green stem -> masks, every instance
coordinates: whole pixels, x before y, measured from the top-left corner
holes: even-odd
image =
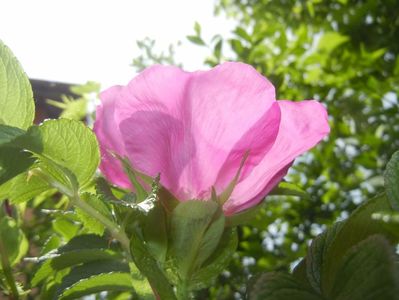
[[[119,241],[125,251],[130,255],[130,242],[125,233],[114,223],[103,215],[101,213],[79,197],[80,196],[76,194],[70,198],[75,205],[84,211],[91,216],[96,219],[106,227],[114,238]]]
[[[1,238],[0,239],[0,249],[1,263],[3,271],[4,274],[7,282],[11,290],[10,293],[11,291],[10,299],[14,300],[18,300],[19,299],[19,295],[15,280],[13,275],[9,259],[7,253],[6,249]]]

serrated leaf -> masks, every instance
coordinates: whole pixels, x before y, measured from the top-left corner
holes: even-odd
[[[115,273],[119,274],[120,273],[128,275],[130,280],[129,270],[129,266],[125,263],[113,260],[107,260],[103,261],[99,261],[91,262],[72,268],[71,272],[63,278],[57,290],[56,295],[56,299],[61,298],[62,299],[68,295],[72,297],[71,293],[74,287],[75,286],[84,281],[95,278],[98,276],[100,277],[106,274]],[[131,283],[130,284],[131,289],[133,289]],[[65,293],[67,289],[68,293]],[[112,287],[104,286],[110,288]],[[122,284],[125,286],[125,283]],[[72,298],[65,298],[70,299]]]
[[[69,251],[73,251],[83,249],[108,249],[109,247],[109,242],[105,239],[100,237],[100,236],[93,234],[87,234],[85,235],[80,235],[73,238],[66,244],[63,246],[59,248],[58,252],[60,253],[64,253]]]
[[[151,285],[156,291],[161,299],[166,300],[176,300],[172,287],[165,275],[163,271],[158,265],[158,263],[155,259],[150,253],[146,245],[140,236],[140,232],[136,230],[131,239],[130,247],[132,256],[135,264],[142,274],[146,276]]]
[[[343,226],[343,222],[336,223],[330,228],[318,236],[313,240],[311,245],[307,253],[306,260],[306,272],[307,278],[309,282],[313,289],[319,293],[322,293],[321,289],[322,271],[323,267],[328,255],[330,247],[332,243]]]
[[[307,272],[307,261],[305,256],[296,266],[295,266],[292,272],[292,276],[298,280],[303,286],[308,288],[312,288],[312,287],[308,279]]]
[[[387,165],[386,168],[384,175],[384,180],[386,192],[388,198],[392,206],[397,210],[399,210],[399,151],[398,151],[393,154],[393,155]]]
[[[114,252],[109,251],[108,241],[96,235],[90,234],[85,235],[80,235],[72,238],[68,243],[54,251],[36,259],[36,261],[44,261],[43,263],[36,272],[31,282],[32,285],[35,286],[42,281],[50,276],[55,272],[74,265],[86,262],[90,262],[94,260],[105,259],[109,260],[117,256]],[[70,261],[69,258],[73,258]]]
[[[357,300],[371,300],[378,299],[391,300],[398,299],[398,274],[395,266],[396,260],[394,250],[392,246],[382,235],[375,235],[369,237],[363,241],[351,248],[345,256],[336,277],[332,291],[332,299],[342,300],[346,299]]]
[[[58,271],[77,265],[90,262],[96,261],[118,259],[122,258],[120,255],[114,252],[108,250],[100,249],[82,249],[80,250],[69,251],[64,253],[52,253],[38,258],[38,260],[43,260],[45,261],[40,267],[35,274],[31,282],[32,285],[35,286],[45,279],[52,275],[54,272]]]
[[[28,147],[29,150],[42,155],[52,160],[59,165],[68,169],[75,175],[80,185],[83,186],[89,181],[94,174],[99,164],[99,153],[97,141],[93,132],[81,122],[72,120],[62,119],[50,120],[46,121],[38,127],[32,128],[34,136],[39,136],[41,141],[41,148],[34,147],[32,148]]]
[[[26,76],[19,63],[12,53],[9,48],[0,41],[0,120],[0,124],[3,124],[24,129],[28,128],[32,123],[34,118],[35,110],[32,91],[28,77]]]
[[[291,274],[277,273],[266,273],[253,280],[252,284],[247,292],[249,300],[320,300],[324,299],[310,290],[303,287],[301,283],[295,278]]]
[[[98,275],[85,279],[81,280],[68,288],[60,297],[59,300],[64,300],[77,299],[84,296],[97,293],[104,291],[129,291],[133,292],[132,280],[129,273],[110,273],[108,274],[102,274]]]

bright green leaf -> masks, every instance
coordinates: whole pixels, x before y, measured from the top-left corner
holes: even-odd
[[[219,213],[219,207],[217,203],[213,201],[202,201],[190,200],[192,201],[181,202],[173,211],[171,219],[171,252],[176,262],[180,276],[183,280],[187,280],[197,265],[197,261],[202,262],[212,254],[208,251],[201,253],[201,249],[208,243],[212,244],[211,249],[217,245],[221,236],[220,230],[217,230],[214,235],[208,236],[207,231],[214,218],[215,214]]]
[[[28,128],[32,123],[34,118],[35,112],[33,96],[29,80],[17,60],[12,53],[9,48],[0,41],[0,120],[0,124],[3,124],[24,129]]]

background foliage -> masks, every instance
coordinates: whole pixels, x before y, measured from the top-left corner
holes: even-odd
[[[205,62],[212,66],[223,60],[237,60],[251,64],[272,81],[276,87],[278,99],[318,99],[327,106],[330,117],[331,133],[328,139],[307,155],[298,160],[287,180],[297,184],[309,194],[309,199],[268,197],[264,209],[253,222],[254,226],[242,227],[240,233],[239,254],[230,265],[229,272],[220,277],[219,285],[211,289],[213,299],[227,299],[243,297],[242,283],[249,274],[259,271],[287,270],[300,257],[304,255],[308,242],[329,225],[345,217],[360,203],[381,190],[383,182],[381,175],[390,157],[399,147],[399,105],[398,101],[399,83],[399,26],[399,1],[367,0],[363,1],[337,0],[326,1],[314,0],[289,1],[253,0],[219,0],[216,5],[216,12],[238,20],[231,38],[223,38],[218,34],[210,41],[204,41],[199,30],[195,30],[195,38],[188,38],[199,46],[206,45],[211,51]]]

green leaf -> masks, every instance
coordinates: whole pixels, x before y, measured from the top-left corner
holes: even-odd
[[[7,46],[5,46],[0,40],[0,120],[0,124],[3,124],[24,129],[28,128],[33,122],[35,111],[32,91],[29,80],[17,60]]]
[[[148,248],[140,236],[140,232],[136,230],[131,239],[130,247],[132,256],[135,264],[142,274],[146,276],[151,285],[157,292],[160,298],[164,300],[175,300],[176,298],[172,288],[162,269],[158,265],[158,263],[155,259],[150,253]]]
[[[105,229],[103,225],[90,215],[81,209],[77,207],[75,210],[79,219],[81,220],[85,228],[89,230],[89,232],[99,235],[103,234]],[[85,193],[81,194],[81,199],[89,204],[90,206],[95,207],[98,212],[113,222],[113,218],[110,210],[107,204],[100,198],[96,195]]]
[[[28,250],[29,245],[25,236],[18,226],[15,220],[9,217],[3,217],[0,221],[0,238],[11,265],[13,265],[17,263],[24,257]],[[0,265],[0,271],[1,269],[1,263]]]
[[[108,241],[96,235],[90,234],[85,235],[74,236],[68,243],[54,251],[35,259],[35,261],[44,261],[44,262],[37,271],[32,279],[31,284],[35,286],[42,281],[52,275],[55,271],[59,271],[63,269],[77,264],[90,262],[96,260],[104,259],[109,260],[118,256],[115,253],[110,251]]]
[[[30,153],[26,152],[22,150],[11,147],[0,147],[0,185],[4,184],[4,183],[20,174],[24,172],[33,164],[35,160]]]
[[[321,38],[318,45],[318,49],[319,51],[323,51],[325,53],[329,53],[331,52],[342,44],[350,40],[349,39],[349,38],[337,32],[326,32]]]
[[[250,43],[252,42],[252,39],[250,35],[241,27],[237,27],[234,32],[235,34],[245,40]]]
[[[332,299],[371,300],[377,299],[392,300],[397,299],[398,289],[398,276],[396,266],[396,259],[393,247],[382,235],[373,235],[351,248],[345,256],[336,277],[332,291]]]
[[[136,196],[138,201],[143,201],[148,195],[148,193],[138,179],[138,173],[133,167],[130,162],[128,158],[119,156],[119,155],[115,153],[111,153],[121,162],[124,172],[128,177],[130,181],[136,192]]]
[[[384,180],[386,192],[388,198],[392,206],[397,210],[399,210],[399,151],[398,151],[396,152],[395,152],[390,160],[387,165],[386,168],[384,175]]]
[[[109,260],[121,258],[121,256],[113,251],[101,249],[82,249],[78,250],[70,251],[62,253],[52,253],[38,258],[37,260],[40,261],[44,260],[45,261],[40,267],[35,274],[31,282],[32,285],[35,286],[45,279],[51,276],[55,271],[59,271],[70,267],[84,263],[103,260]]]
[[[9,191],[9,197],[12,203],[16,204],[18,203],[22,203],[29,200],[38,195],[50,189],[49,185],[37,176],[30,176],[26,172],[19,175],[11,180],[11,187]]]
[[[306,272],[307,278],[309,282],[313,289],[319,293],[321,293],[321,289],[322,271],[324,264],[327,259],[330,247],[332,243],[335,239],[338,233],[342,228],[344,223],[338,222],[321,234],[314,239],[307,253],[306,260]]]
[[[88,295],[98,293],[104,291],[134,291],[132,284],[132,280],[129,273],[110,273],[108,274],[102,274],[92,277],[85,279],[83,279],[71,286],[61,295],[59,299],[62,300],[76,299]]]
[[[164,262],[166,258],[168,242],[167,229],[167,222],[165,213],[161,205],[157,204],[154,208],[150,210],[148,214],[144,219],[143,229],[143,233],[144,239],[149,250],[156,260],[162,263]]]
[[[0,124],[0,146],[7,145],[18,137],[23,135],[27,132],[17,127],[7,126],[9,125]]]
[[[59,234],[64,238],[68,240],[72,239],[77,233],[79,230],[79,225],[73,222],[67,218],[65,217],[58,217],[52,222],[53,230]]]
[[[308,199],[310,198],[310,195],[305,191],[296,185],[292,183],[286,182],[282,181],[284,182],[280,182],[278,186],[273,189],[269,194],[269,195],[288,196],[296,196],[301,198]]]
[[[96,276],[81,280],[75,284],[71,286],[61,295],[59,299],[62,300],[76,299],[88,295],[98,293],[104,291],[129,291],[133,292],[132,280],[129,273],[110,273],[108,274],[101,274]]]
[[[130,263],[130,273],[132,280],[132,284],[134,289],[140,300],[153,300],[154,298],[154,292],[149,283],[146,277],[142,274],[134,263]]]
[[[349,249],[368,237],[375,234],[383,234],[394,241],[396,240],[396,236],[390,235],[380,221],[372,220],[372,214],[379,211],[390,211],[391,207],[388,200],[383,194],[370,200],[362,205],[357,209],[353,213],[345,222],[336,234],[334,239],[330,244],[326,258],[322,268],[321,289],[325,294],[330,295],[332,284],[337,273],[342,264],[342,259]]]
[[[236,251],[238,243],[237,231],[233,228],[227,228],[224,232],[221,238],[217,247],[211,256],[208,258],[200,269],[194,273],[190,280],[189,284],[190,284],[189,288],[192,290],[196,290],[205,288],[211,285],[220,273],[227,268],[228,265],[233,256]]]
[[[215,201],[206,201],[190,200],[179,204],[174,210],[171,217],[171,253],[174,258],[181,280],[187,280],[195,269],[212,254],[212,250],[216,247],[219,242],[223,230],[221,230],[221,223],[217,223],[215,229],[207,235],[207,231],[215,217],[218,221],[220,207]],[[206,252],[201,252],[201,249],[206,249]]]
[[[295,278],[291,275],[282,273],[265,273],[254,280],[248,291],[248,299],[251,300],[317,300],[323,300],[323,298],[319,296],[312,291],[303,287],[301,283]]]
[[[74,120],[60,119],[56,120],[49,120],[37,127],[32,128],[33,135],[40,137],[41,145],[40,149],[36,146],[28,147],[28,149],[45,157],[53,161],[63,167],[71,171],[76,177],[80,185],[83,186],[90,181],[98,166],[99,162],[99,152],[96,138],[92,131],[82,123]]]
[[[133,289],[129,272],[129,266],[125,263],[113,260],[106,260],[102,261],[96,261],[83,264],[73,268],[69,274],[62,278],[60,285],[57,290],[56,295],[56,299],[72,299],[78,297],[74,295],[74,291],[78,294],[84,292],[81,285],[84,282],[92,282],[87,287],[93,288],[97,285],[98,291],[113,290],[112,288],[125,290],[129,288],[129,286],[132,291]],[[120,285],[111,280],[112,276],[106,276],[104,275],[121,274],[121,276],[117,277],[121,281]],[[99,282],[95,282],[95,278],[99,278]],[[106,281],[100,279],[105,278],[111,281],[104,280]],[[128,284],[126,279],[128,279]]]
[[[73,238],[66,244],[64,246],[60,247],[58,252],[63,253],[70,251],[72,251],[84,249],[108,249],[109,247],[109,242],[105,239],[100,237],[100,236],[93,234],[88,234],[84,235],[80,235]]]
[[[195,22],[194,27],[195,32],[197,36],[200,36],[201,34],[201,27],[199,23],[197,22]]]
[[[190,35],[186,37],[188,38],[187,39],[191,42],[197,45],[204,46],[206,45],[204,41],[198,36]]]
[[[221,38],[215,45],[214,47],[214,51],[213,51],[215,56],[217,59],[218,60],[222,59],[221,58],[222,51],[223,41]]]

